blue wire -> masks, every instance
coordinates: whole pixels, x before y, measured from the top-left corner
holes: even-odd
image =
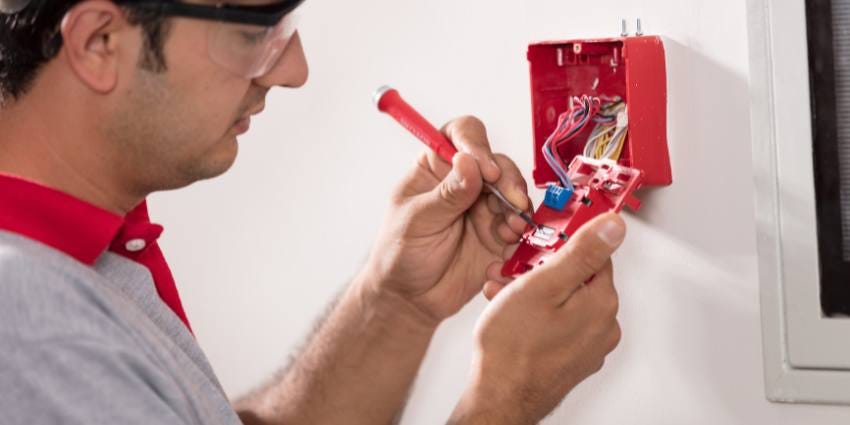
[[[563,165],[554,156],[551,150],[551,137],[544,145],[543,149],[544,157],[550,166],[556,174],[564,187],[574,190],[574,186],[568,176],[567,172],[563,169]]]

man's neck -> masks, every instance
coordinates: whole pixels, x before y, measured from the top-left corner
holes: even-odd
[[[91,117],[81,116],[81,112],[63,108],[61,102],[44,92],[47,88],[36,85],[32,91],[0,111],[0,172],[17,176],[43,184],[120,215],[124,215],[144,199],[144,195],[133,195],[121,190],[113,165],[104,151],[105,144]]]

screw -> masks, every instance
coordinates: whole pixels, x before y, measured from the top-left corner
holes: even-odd
[[[643,35],[642,24],[641,19],[639,18],[637,18],[636,29],[636,35],[639,36]]]

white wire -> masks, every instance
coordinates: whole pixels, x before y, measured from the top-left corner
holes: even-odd
[[[628,127],[619,123],[619,119],[612,122],[601,122],[596,125],[586,143],[583,152],[584,156],[594,157],[593,153],[597,150],[601,138],[607,134],[612,134],[604,151],[600,157],[615,160],[614,155],[618,150],[622,151],[620,147],[624,142]],[[616,116],[626,111],[626,103],[620,103],[610,110],[608,114]]]

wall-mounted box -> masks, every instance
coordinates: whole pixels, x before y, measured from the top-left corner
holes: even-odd
[[[604,39],[553,41],[531,44],[526,55],[530,65],[532,111],[535,164],[533,179],[540,188],[557,180],[556,175],[546,162],[541,151],[543,144],[555,128],[559,115],[567,110],[569,99],[574,96],[620,96],[628,106],[628,119],[629,131],[619,165],[640,170],[644,173],[643,186],[663,186],[673,183],[667,144],[667,84],[665,54],[662,39],[656,35]],[[561,156],[567,164],[583,150],[583,143],[570,143],[561,148]],[[585,141],[591,130],[590,125],[575,140]]]
[[[605,39],[554,41],[531,44],[527,53],[530,69],[534,151],[535,155],[534,182],[539,187],[548,187],[546,200],[536,211],[533,217],[537,227],[527,229],[515,253],[501,269],[504,276],[516,276],[542,264],[555,252],[584,224],[595,217],[609,211],[619,212],[625,205],[637,210],[641,204],[632,194],[642,186],[665,186],[673,183],[667,143],[667,83],[665,53],[662,39],[656,35]],[[624,142],[616,144],[618,154],[588,157],[590,142],[597,139],[597,126],[604,122],[626,135]],[[591,122],[580,118],[592,115],[597,125],[573,125],[574,122]],[[593,102],[580,99],[585,96],[598,101],[599,109],[590,106]],[[562,161],[567,170],[558,172],[552,168]],[[614,107],[622,108],[614,121]],[[607,99],[608,110],[602,107],[602,99]],[[584,103],[584,107],[575,109],[576,102]],[[567,194],[571,199],[558,199]]]

